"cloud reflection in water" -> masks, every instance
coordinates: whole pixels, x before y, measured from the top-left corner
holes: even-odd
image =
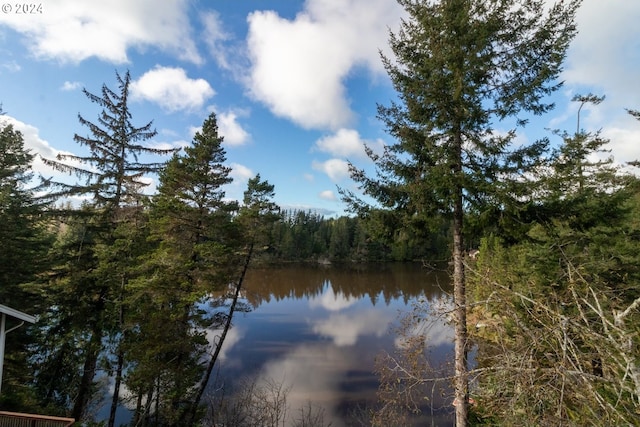
[[[385,270],[357,271],[285,268],[262,271],[247,281],[247,295],[255,310],[234,319],[234,328],[240,329],[239,340],[225,343],[226,359],[221,367],[226,378],[250,377],[258,387],[280,382],[287,390],[288,420],[284,427],[291,426],[303,407],[323,408],[325,424],[331,422],[332,427],[343,427],[349,424],[347,414],[358,405],[371,405],[375,403],[378,378],[374,372],[375,359],[384,351],[391,352],[400,344],[393,332],[394,325],[398,325],[400,313],[411,312],[411,302],[424,298],[426,307],[441,304],[442,285],[418,267],[404,266]],[[446,323],[440,322],[429,330],[429,345],[450,344]]]

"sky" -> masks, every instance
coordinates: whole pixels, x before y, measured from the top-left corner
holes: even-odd
[[[311,209],[327,216],[342,215],[345,209],[336,188],[355,189],[347,170],[347,160],[370,171],[372,164],[363,151],[365,144],[376,150],[393,142],[376,116],[376,104],[388,105],[396,96],[380,60],[380,51],[389,55],[388,30],[397,31],[403,12],[394,0],[111,0],[44,0],[25,10],[10,2],[0,8],[0,98],[6,119],[24,134],[26,148],[48,159],[61,152],[87,154],[72,140],[75,133],[86,137],[89,130],[78,123],[78,115],[95,122],[101,110],[82,93],[82,88],[99,95],[103,84],[117,90],[116,73],[131,72],[130,103],[134,125],[141,126],[151,121],[159,134],[148,143],[154,147],[182,147],[188,145],[206,117],[215,111],[234,182],[225,189],[228,198],[241,199],[248,179],[258,174],[275,186],[275,201],[286,209]],[[627,114],[626,109],[640,109],[640,0],[584,0],[577,19],[579,33],[568,52],[561,78],[565,85],[552,97],[557,109],[531,123],[517,138],[530,142],[543,135],[555,138],[547,129],[575,130],[577,106],[569,100],[577,94],[607,95],[602,105],[582,109],[580,125],[589,131],[601,130],[617,163],[640,159],[640,123]],[[63,179],[36,159],[33,170],[46,177]],[[151,179],[150,192],[154,192],[155,179]]]

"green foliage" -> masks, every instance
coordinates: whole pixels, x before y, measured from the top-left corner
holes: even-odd
[[[50,249],[48,257],[56,261],[43,277],[44,283],[35,283],[27,289],[37,296],[35,308],[40,317],[39,328],[34,329],[32,356],[35,389],[42,407],[54,407],[60,410],[68,410],[72,405],[80,383],[84,361],[89,352],[96,350],[91,345],[95,326],[103,321],[105,288],[96,281],[92,273],[96,264],[95,243],[95,234],[90,227],[87,219],[80,218],[71,221],[60,229],[57,240]]]
[[[74,416],[78,420],[90,421],[92,408],[103,403],[104,373],[116,381],[108,425],[114,425],[116,410],[121,403],[120,384],[125,383],[135,404],[134,423],[150,421],[164,425],[179,425],[188,418],[196,420],[201,413],[199,404],[209,373],[205,377],[207,353],[211,344],[207,339],[206,328],[221,326],[231,318],[235,305],[225,314],[228,285],[236,282],[250,259],[254,245],[269,245],[265,232],[277,217],[277,207],[272,201],[274,187],[257,176],[250,180],[243,206],[225,200],[223,186],[231,182],[215,115],[209,116],[194,137],[193,145],[174,155],[160,172],[158,193],[149,206],[138,185],[142,173],[157,171],[157,165],[138,163],[137,156],[148,152],[135,142],[151,138],[150,124],[137,129],[131,126],[126,105],[129,77],[128,72],[123,80],[118,76],[121,92],[117,94],[104,87],[102,99],[86,92],[89,98],[105,108],[99,120],[104,130],[82,119],[96,139],[76,137],[78,141],[89,146],[92,154],[86,158],[63,157],[90,165],[91,173],[51,160],[51,165],[87,178],[86,184],[63,187],[58,196],[90,192],[94,197],[79,209],[67,209],[72,215],[63,217],[56,226],[57,237],[46,258],[55,261],[45,268],[34,269],[41,279],[24,288],[39,301],[35,306],[41,321],[31,337],[34,342],[22,358],[31,362],[32,388],[6,395],[11,409],[22,408],[32,404],[51,413]],[[16,172],[14,179],[27,168],[20,165],[6,167]],[[202,309],[204,303],[218,305],[213,314]],[[9,129],[7,143],[20,138]],[[32,217],[33,230],[40,223]],[[120,156],[101,156],[107,151]],[[31,161],[26,152],[20,159]],[[28,249],[22,241],[19,250]],[[6,161],[17,163],[17,157]],[[14,154],[7,146],[6,154]]]
[[[549,162],[548,174],[541,178],[536,220],[528,223],[525,238],[507,244],[494,236],[484,239],[479,258],[472,271],[471,289],[475,304],[470,314],[479,324],[474,339],[478,343],[477,410],[486,425],[636,425],[640,392],[638,337],[640,322],[637,312],[640,296],[638,210],[637,180],[616,170],[611,160],[596,162],[590,160],[601,151],[606,141],[579,129],[573,137],[563,133],[563,143]],[[580,103],[590,97],[578,97]]]
[[[236,278],[241,260],[241,248],[244,243],[240,223],[233,220],[238,210],[238,203],[225,201],[222,187],[232,181],[229,176],[230,168],[224,165],[226,159],[215,116],[211,114],[204,122],[201,130],[194,135],[193,144],[171,158],[161,172],[158,194],[153,200],[150,211],[148,250],[140,256],[139,276],[132,281],[127,303],[129,310],[126,341],[126,355],[128,366],[124,380],[129,389],[137,396],[136,421],[151,415],[150,408],[142,406],[143,399],[154,401],[155,409],[154,417],[167,425],[175,425],[197,405],[197,386],[204,373],[203,359],[209,344],[203,327],[211,327],[213,320],[197,307],[215,293],[223,292]],[[246,210],[239,216],[257,222],[269,207],[266,198],[274,189],[261,181],[256,181],[252,181],[254,192],[248,195]],[[251,230],[257,232],[258,226]]]
[[[637,374],[640,343],[637,339],[640,321],[633,306],[638,304],[640,292],[637,271],[639,241],[632,242],[626,237],[630,229],[621,225],[615,232],[597,227],[578,233],[560,222],[545,226],[537,225],[531,229],[535,239],[505,248],[498,240],[487,240],[480,251],[481,255],[470,276],[475,304],[470,314],[478,326],[473,338],[478,345],[476,380],[475,399],[478,403],[477,412],[485,421],[481,425],[568,425],[572,426],[603,425],[633,425],[640,410],[638,403],[640,378]],[[625,265],[619,262],[623,259],[634,260]]]
[[[35,274],[44,267],[43,261],[46,248],[51,242],[46,228],[48,224],[42,206],[34,194],[34,189],[28,187],[32,176],[30,172],[33,155],[24,148],[23,135],[11,125],[0,124],[0,239],[3,243],[0,248],[0,284],[0,299],[4,305],[25,304],[25,296],[17,285],[32,281]]]
[[[449,230],[444,222],[438,231],[419,230],[415,232],[404,229],[398,218],[393,212],[381,210],[371,210],[364,218],[348,216],[336,218],[327,218],[312,212],[295,210],[281,212],[279,220],[272,225],[268,250],[265,256],[267,260],[276,261],[366,262],[385,261],[414,261],[420,259],[431,262],[442,261],[446,256],[448,250],[447,243]]]
[[[43,202],[35,197],[35,189],[29,187],[32,175],[30,170],[33,156],[24,146],[23,135],[11,125],[4,123],[0,116],[0,242],[0,303],[7,306],[32,314],[36,314],[33,310],[33,301],[23,289],[23,285],[34,281],[39,273],[47,267],[46,251],[53,239],[47,227],[49,223],[45,215]],[[16,408],[23,411],[38,406],[31,390],[26,386],[32,379],[28,365],[29,329],[26,325],[7,334],[0,403],[0,408]],[[17,326],[9,318],[7,327]]]
[[[264,247],[269,247],[272,243],[269,231],[274,223],[279,219],[279,213],[280,209],[272,200],[275,195],[274,186],[263,180],[262,182],[259,174],[254,177],[249,179],[247,189],[244,193],[243,202],[239,212],[239,218],[235,221],[240,224],[245,233],[245,239],[248,245],[252,250],[255,245],[260,245]]]
[[[450,221],[455,313],[455,393],[459,404],[456,408],[456,425],[466,425],[468,418],[467,335],[464,259],[466,218],[477,217],[476,228],[496,220],[495,214],[518,210],[530,189],[521,177],[538,166],[547,146],[545,140],[517,148],[513,142],[516,128],[526,124],[521,113],[542,114],[554,107],[544,99],[562,85],[557,81],[568,46],[576,31],[574,19],[580,0],[554,3],[547,11],[545,0],[397,0],[407,13],[398,32],[390,34],[389,43],[395,58],[382,57],[383,63],[400,100],[387,106],[378,106],[378,115],[394,140],[381,154],[367,151],[377,168],[374,178],[350,164],[351,175],[364,194],[374,199],[380,208],[397,212],[406,231],[430,229],[437,230],[444,220]],[[355,212],[365,215],[373,208],[352,191],[340,190],[343,198]],[[508,120],[515,122],[514,128],[504,133],[497,132],[493,126],[508,127]],[[401,245],[395,252],[404,256],[405,250]]]
[[[541,114],[553,106],[544,102],[544,97],[560,86],[555,80],[569,42],[575,33],[573,17],[579,2],[555,5],[548,13],[543,12],[543,1],[472,1],[462,0],[434,2],[404,0],[399,2],[410,15],[399,32],[390,35],[390,44],[396,59],[382,58],[402,103],[392,103],[389,107],[379,106],[379,116],[397,142],[387,146],[382,154],[368,153],[378,167],[378,175],[372,179],[352,166],[352,176],[365,192],[386,208],[404,212],[406,225],[415,224],[415,229],[425,229],[440,214],[451,215],[457,197],[464,196],[466,211],[481,213],[525,190],[526,185],[515,179],[536,165],[546,145],[545,140],[515,150],[511,145],[515,131],[500,136],[493,128],[496,123],[525,111]],[[344,199],[357,211],[367,210],[366,205],[352,193],[343,190]]]
[[[79,123],[89,129],[89,136],[74,135],[74,141],[88,148],[89,155],[58,154],[57,159],[43,159],[44,163],[59,171],[68,173],[84,179],[84,183],[71,185],[59,182],[50,184],[58,189],[57,197],[92,195],[92,203],[109,211],[128,204],[136,205],[140,202],[142,188],[149,184],[140,179],[146,174],[156,172],[162,165],[158,163],[146,163],[139,160],[142,155],[166,154],[175,151],[171,149],[155,149],[142,144],[155,136],[157,132],[152,129],[152,121],[138,128],[131,122],[132,116],[128,105],[131,79],[129,71],[123,76],[116,72],[119,92],[115,92],[104,84],[100,95],[93,94],[85,89],[82,90],[89,100],[103,108],[96,124],[78,114]],[[74,163],[82,165],[77,167]]]
[[[43,335],[35,347],[41,355],[57,355],[49,360],[55,365],[48,371],[38,371],[36,387],[45,404],[54,399],[57,406],[66,409],[70,407],[69,398],[73,399],[71,415],[78,420],[86,419],[91,403],[100,397],[100,388],[96,376],[103,355],[108,370],[111,369],[108,349],[117,353],[116,376],[118,383],[122,365],[120,342],[124,334],[123,325],[128,281],[133,277],[137,257],[144,246],[145,236],[143,205],[146,197],[142,194],[143,176],[157,171],[161,164],[143,162],[142,156],[162,154],[172,151],[149,148],[143,144],[157,133],[151,129],[151,122],[139,128],[133,125],[128,103],[131,78],[128,72],[122,77],[116,73],[119,90],[114,91],[103,85],[100,97],[84,90],[88,99],[102,108],[96,124],[79,115],[80,124],[88,128],[89,136],[74,135],[74,140],[90,152],[85,156],[62,154],[55,160],[43,159],[46,164],[60,171],[75,175],[84,181],[74,184],[44,182],[49,185],[50,197],[91,196],[83,209],[57,209],[62,221],[59,245],[51,250],[55,263],[39,285],[30,290],[41,297],[42,314],[53,324],[64,325],[64,337],[77,345],[70,353],[66,345],[55,340],[47,341]],[[76,363],[67,367],[70,376],[67,389],[64,385],[55,385],[45,377],[56,370],[59,363],[72,360]],[[113,344],[111,349],[102,348],[106,337]],[[114,394],[114,403],[118,400],[118,388]]]
[[[219,136],[215,115],[211,114],[205,121],[201,131],[194,136],[193,145],[185,148],[185,155],[175,154],[160,175],[160,184],[152,208],[152,236],[159,240],[159,249],[156,254],[159,258],[160,265],[168,265],[170,272],[175,265],[175,280],[187,287],[187,292],[194,291],[198,295],[215,290],[226,284],[229,272],[223,269],[230,263],[224,261],[235,252],[233,245],[237,245],[238,231],[230,221],[238,209],[237,203],[224,200],[225,193],[222,187],[233,180],[229,176],[230,168],[224,165],[226,159],[221,136]]]

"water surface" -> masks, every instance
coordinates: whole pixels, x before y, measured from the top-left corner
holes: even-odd
[[[449,282],[446,274],[438,274],[415,264],[390,264],[364,267],[303,266],[295,265],[282,267],[250,270],[244,284],[242,299],[252,307],[251,311],[236,313],[231,330],[224,345],[220,372],[228,385],[241,378],[279,383],[288,387],[287,402],[289,415],[295,416],[301,408],[310,404],[323,408],[325,425],[331,422],[333,427],[356,425],[351,420],[353,413],[375,406],[378,378],[374,371],[376,358],[383,352],[392,352],[401,339],[392,331],[401,314],[409,312],[416,301],[425,301],[428,306],[448,301]],[[428,336],[431,364],[440,365],[452,359],[451,330],[443,321],[431,325]],[[421,425],[451,426],[450,396],[441,396],[437,393],[429,397],[432,408],[420,420]]]

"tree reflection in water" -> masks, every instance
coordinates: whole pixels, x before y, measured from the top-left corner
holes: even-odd
[[[286,391],[286,426],[300,425],[294,421],[306,408],[319,410],[326,425],[330,422],[332,426],[366,425],[353,422],[354,413],[360,418],[375,407],[380,377],[375,373],[376,363],[385,352],[391,354],[403,344],[403,338],[396,335],[403,314],[412,313],[416,306],[428,313],[430,308],[448,302],[449,281],[446,272],[437,273],[412,264],[390,265],[342,268],[301,265],[251,270],[246,278],[243,298],[254,310],[237,314],[224,346],[219,379],[209,390],[212,395],[224,384],[225,395],[229,396],[230,390],[251,384],[254,389],[264,390],[265,385],[278,384]],[[443,320],[430,322],[428,333],[428,363],[434,367],[445,366],[452,354],[451,332]],[[428,405],[423,407],[423,415],[413,420],[423,424],[427,421],[436,425],[450,425],[451,399],[430,390]],[[425,324],[416,324],[416,329],[404,335],[424,332]]]

